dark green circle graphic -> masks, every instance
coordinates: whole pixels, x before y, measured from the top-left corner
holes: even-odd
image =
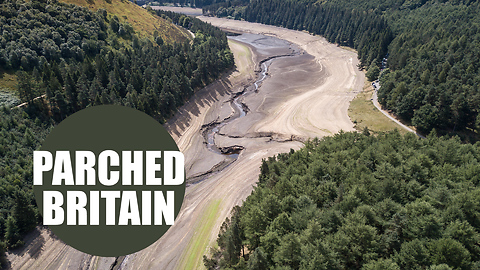
[[[184,168],[178,158],[171,158],[172,153],[179,153],[175,142],[162,125],[151,117],[135,109],[119,106],[106,105],[87,108],[68,117],[52,130],[39,150],[51,153],[52,157],[51,170],[48,170],[48,158],[42,156],[42,183],[36,182],[34,177],[34,191],[37,203],[45,221],[44,204],[44,194],[60,193],[63,198],[63,222],[59,225],[48,225],[55,235],[67,244],[85,253],[100,256],[111,257],[127,255],[144,249],[159,239],[171,225],[167,225],[172,216],[177,217],[185,195],[185,181],[179,182],[179,170],[171,169],[166,177],[168,167],[180,168],[184,176]],[[56,211],[49,211],[51,218],[61,219],[61,212],[57,209],[60,202],[49,195],[45,195],[45,205],[57,204]],[[93,152],[95,158],[87,158],[77,153]],[[68,173],[68,162],[65,158],[66,152],[70,158],[72,173]],[[167,179],[176,178],[177,182],[166,184]],[[119,179],[107,185],[105,179]],[[118,166],[116,166],[114,155],[118,155]],[[58,179],[52,183],[54,175],[61,180],[61,186]],[[34,161],[34,175],[38,166]],[[152,178],[152,172],[156,181],[146,181]],[[122,216],[123,225],[118,225]],[[86,161],[94,161],[94,166]],[[66,175],[72,175],[74,183],[72,186],[72,178]],[[114,223],[107,225],[107,220]],[[86,220],[86,224],[78,225]],[[107,172],[101,176],[101,171]],[[160,151],[161,157],[156,156]]]

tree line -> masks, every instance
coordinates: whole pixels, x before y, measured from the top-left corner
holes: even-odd
[[[461,133],[467,132],[476,133],[480,130],[480,118],[479,114],[480,98],[480,72],[479,68],[480,52],[479,48],[480,42],[480,19],[477,15],[480,11],[480,2],[445,1],[445,3],[435,2],[428,2],[417,8],[392,12],[392,22],[394,17],[402,16],[402,26],[398,22],[394,25],[399,33],[389,46],[388,70],[381,79],[382,87],[379,92],[379,100],[382,105],[390,109],[405,120],[410,121],[422,132],[428,132],[434,128],[453,133],[457,131]]]
[[[222,224],[217,241],[218,248],[213,249],[210,257],[204,256],[204,263],[207,269],[432,269],[478,269],[480,265],[480,221],[478,213],[480,209],[479,195],[480,145],[462,144],[458,137],[448,138],[431,134],[423,140],[412,134],[402,136],[396,131],[373,136],[366,130],[363,134],[351,132],[309,141],[301,150],[293,151],[263,160],[257,185],[252,193],[241,205],[234,208],[231,216]]]
[[[0,69],[17,72],[19,99],[29,104],[20,108],[0,107],[0,249],[15,248],[23,244],[22,239],[41,219],[36,208],[32,190],[32,154],[55,125],[73,113],[86,107],[104,104],[115,104],[133,107],[146,113],[163,123],[198,89],[213,81],[224,71],[234,66],[233,55],[229,49],[226,36],[222,31],[197,19],[157,11],[157,15],[188,29],[194,34],[194,38],[168,42],[156,31],[152,37],[140,38],[130,25],[101,9],[94,13],[86,8],[49,1],[37,0],[27,1],[5,0],[0,5]],[[42,95],[46,97],[33,100]]]
[[[218,16],[264,23],[299,30],[304,30],[326,37],[328,41],[351,47],[356,49],[362,66],[369,69],[368,78],[374,80],[380,74],[382,87],[378,94],[380,103],[398,116],[414,125],[419,131],[427,134],[434,128],[443,134],[458,134],[465,140],[475,141],[480,128],[479,103],[480,62],[479,43],[479,21],[480,5],[479,1],[463,0],[419,0],[381,1],[377,0],[359,1],[336,0],[330,1],[302,0],[256,0],[252,1],[238,0],[228,0],[203,7],[204,12]],[[388,57],[387,69],[381,73],[380,69],[385,62]]]
[[[40,216],[35,202],[32,188],[33,186],[33,151],[38,148],[49,132],[52,126],[48,121],[43,121],[38,118],[34,118],[29,115],[23,110],[13,109],[3,106],[0,109],[0,268],[5,263],[4,252],[7,248],[15,248],[23,245],[23,236],[34,228],[40,220]]]

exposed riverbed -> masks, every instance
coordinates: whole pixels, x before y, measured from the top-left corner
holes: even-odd
[[[353,130],[353,125],[348,117],[347,110],[350,101],[363,85],[363,74],[356,69],[356,54],[326,42],[323,38],[306,33],[252,23],[203,17],[203,20],[232,31],[250,33],[246,35],[234,37],[235,42],[230,43],[236,57],[237,70],[232,71],[217,82],[200,91],[165,125],[185,156],[187,174],[189,178],[216,171],[187,188],[182,209],[173,226],[161,239],[142,251],[123,258],[99,258],[82,253],[67,246],[50,234],[47,229],[39,228],[39,233],[28,241],[26,249],[7,256],[14,269],[65,269],[70,268],[93,269],[106,269],[114,263],[122,269],[198,269],[202,264],[202,257],[214,243],[221,225],[234,205],[241,203],[251,192],[258,177],[261,160],[270,156],[300,148],[304,139],[332,134],[342,130]],[[222,122],[226,119],[226,123],[213,133],[212,146],[222,150],[236,145],[244,148],[237,153],[236,162],[225,165],[234,157],[209,150],[204,135],[205,126],[214,122]],[[265,64],[264,70],[261,61],[273,56],[289,55],[296,51],[298,55],[277,58]],[[255,91],[255,82],[260,88]]]
[[[188,188],[183,209],[174,226],[156,243],[147,249],[131,256],[126,266],[129,270],[139,266],[147,266],[165,269],[183,269],[192,265],[196,269],[202,265],[202,257],[214,243],[220,226],[234,205],[241,203],[251,192],[258,177],[261,160],[279,153],[300,148],[303,140],[317,136],[331,135],[341,130],[347,131],[354,130],[347,113],[349,102],[363,86],[364,75],[355,67],[358,63],[356,54],[328,43],[323,38],[305,33],[270,26],[206,17],[201,19],[230,31],[248,33],[232,39],[246,43],[250,47],[252,54],[238,54],[237,64],[243,59],[251,58],[256,72],[239,83],[223,82],[222,86],[228,85],[230,90],[215,102],[199,119],[203,119],[203,125],[215,122],[241,112],[232,100],[236,100],[236,104],[248,107],[245,116],[232,118],[228,123],[218,128],[214,135],[214,145],[219,149],[236,145],[244,147],[236,161]],[[204,142],[204,136],[189,135],[188,129],[179,133],[178,141],[185,142],[185,135],[190,138],[184,152],[189,161],[188,171],[193,174],[202,172],[219,164],[224,157],[209,150],[204,146],[198,147],[197,141]],[[261,76],[260,62],[274,55],[287,55],[296,51],[299,55],[278,58],[269,63],[265,73],[266,78],[262,80],[258,92],[244,89],[252,86]],[[238,78],[233,73],[229,78]]]
[[[283,58],[294,58],[302,55],[302,51],[295,45],[277,38],[263,35],[249,34],[238,34],[240,35],[230,36],[229,39],[241,42],[250,46],[256,50],[256,54],[259,59],[255,69],[256,79],[252,82],[243,86],[243,89],[239,92],[235,92],[230,95],[229,103],[232,110],[231,114],[220,120],[213,121],[202,126],[202,132],[204,139],[204,144],[209,151],[222,156],[223,160],[213,166],[207,171],[196,175],[188,179],[189,184],[193,183],[197,183],[209,177],[212,173],[216,173],[224,169],[229,165],[236,161],[245,146],[236,144],[227,146],[220,147],[215,143],[215,139],[218,135],[223,136],[227,136],[219,131],[236,120],[246,116],[249,111],[249,106],[245,103],[245,99],[250,96],[255,97],[259,93],[261,85],[268,77],[268,68],[276,61]]]

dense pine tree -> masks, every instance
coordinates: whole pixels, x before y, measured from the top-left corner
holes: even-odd
[[[478,269],[480,262],[478,242],[480,238],[479,202],[477,198],[480,194],[479,177],[480,145],[462,144],[458,138],[438,138],[435,133],[422,140],[412,134],[402,136],[396,131],[376,136],[353,133],[341,133],[334,136],[308,142],[303,149],[274,157],[263,161],[257,187],[241,206],[235,208],[230,219],[223,224],[218,237],[218,250],[213,250],[211,258],[205,257],[204,261],[207,269]],[[233,244],[240,235],[240,248]],[[239,249],[248,251],[240,254]]]

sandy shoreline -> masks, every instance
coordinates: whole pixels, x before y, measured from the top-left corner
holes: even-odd
[[[237,144],[245,147],[235,162],[220,172],[216,173],[199,183],[188,187],[182,210],[172,228],[158,241],[149,247],[120,261],[121,269],[181,269],[201,266],[201,257],[215,241],[220,226],[232,207],[240,203],[250,194],[257,179],[262,158],[302,147],[301,139],[334,134],[340,130],[354,130],[347,113],[349,102],[363,86],[364,75],[356,69],[357,60],[356,54],[327,43],[323,38],[296,31],[250,23],[213,18],[200,17],[214,25],[233,30],[279,37],[295,44],[307,53],[296,58],[280,58],[272,63],[269,69],[269,78],[263,82],[259,91],[245,96],[241,101],[248,105],[249,111],[246,116],[235,120],[221,129],[216,139],[217,145],[226,146]],[[232,93],[241,91],[255,80],[256,75],[252,72],[258,62],[269,54],[260,47],[248,49],[244,44],[230,42],[230,46],[235,53],[238,70],[232,72],[217,82],[197,93],[195,98],[186,104],[166,125],[186,158],[187,177],[207,171],[225,158],[206,149],[203,144],[203,138],[200,131],[203,125],[235,113],[229,102]],[[114,262],[115,258],[98,258],[81,253],[53,238],[46,229],[42,229],[21,254],[7,254],[14,269],[66,269],[70,267],[85,269],[103,269]]]

